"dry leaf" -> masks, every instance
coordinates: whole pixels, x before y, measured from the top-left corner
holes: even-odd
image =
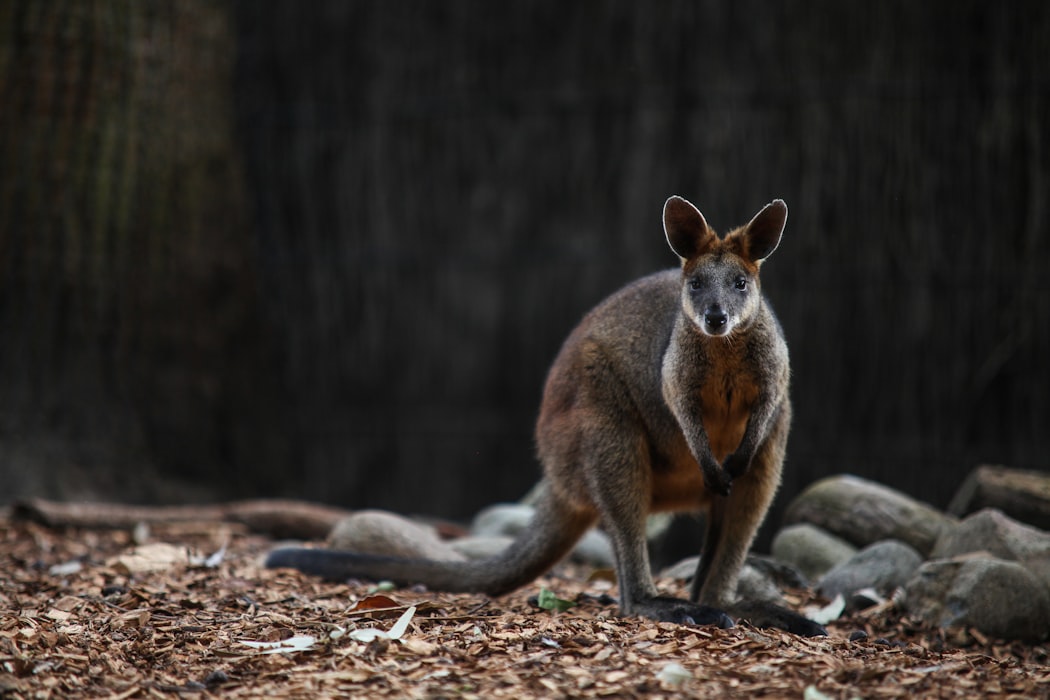
[[[186,562],[187,556],[185,548],[175,546],[167,543],[157,542],[135,547],[129,552],[110,560],[107,564],[119,573],[126,575],[146,573],[167,570],[177,563]]]
[[[48,618],[60,622],[64,622],[70,619],[73,615],[69,612],[56,609],[51,609],[46,614]]]
[[[48,573],[53,576],[58,577],[73,575],[79,573],[83,568],[83,563],[79,560],[72,560],[59,564],[52,565],[48,570]]]
[[[830,603],[825,606],[808,608],[803,611],[806,617],[815,622],[821,625],[825,625],[839,618],[845,609],[845,598],[839,593]]]
[[[317,638],[311,635],[299,635],[286,639],[272,642],[260,641],[239,640],[240,644],[257,650],[262,654],[274,654],[295,653],[309,650],[315,647],[317,643]]]
[[[411,652],[420,656],[428,656],[434,653],[437,649],[438,645],[423,640],[411,638],[403,638],[400,640],[403,648]]]
[[[657,680],[670,686],[676,687],[692,678],[692,674],[683,666],[677,662],[669,662],[663,666],[656,676]]]
[[[384,609],[399,608],[403,606],[388,595],[374,594],[359,600],[349,609],[352,611],[375,610]]]
[[[811,684],[810,697],[837,697],[994,698],[1043,697],[1050,681],[1050,646],[1013,644],[920,626],[894,606],[847,614],[828,624],[830,637],[808,641],[777,630],[756,630],[745,624],[726,630],[616,617],[614,606],[580,594],[594,591],[584,567],[569,564],[519,591],[492,600],[476,594],[421,593],[403,588],[389,598],[399,605],[383,611],[351,610],[347,601],[366,596],[366,586],[330,583],[291,571],[261,569],[257,557],[274,546],[269,539],[241,533],[231,535],[219,570],[187,566],[184,551],[215,551],[215,533],[200,528],[164,539],[178,545],[175,565],[125,578],[104,567],[90,567],[60,582],[47,573],[49,566],[83,558],[111,560],[128,553],[129,532],[54,531],[31,523],[11,523],[0,520],[0,689],[16,697],[115,697],[208,694],[236,700],[259,696],[376,698],[433,697],[491,698],[568,697],[784,697],[801,698]],[[541,587],[556,588],[563,597],[581,602],[568,616],[540,613],[528,601]],[[366,644],[346,638],[365,616],[391,618],[370,622],[388,635]],[[683,581],[660,581],[661,594],[687,596]],[[812,592],[790,592],[796,610],[818,603]],[[235,640],[258,640],[271,649],[246,647]],[[848,640],[859,629],[869,641]],[[875,643],[882,637],[903,647]],[[409,618],[405,602],[417,608]]]
[[[382,639],[397,640],[401,638],[407,629],[408,625],[416,611],[416,607],[413,606],[408,608],[391,628],[389,632],[384,631],[377,628],[361,628],[350,632],[346,635],[352,639],[365,643],[371,642],[377,639]]]

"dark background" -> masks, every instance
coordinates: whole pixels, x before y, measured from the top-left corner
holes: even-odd
[[[660,228],[661,203],[674,192],[693,200],[719,231],[741,224],[775,196],[786,199],[791,213],[782,246],[764,268],[764,287],[784,325],[793,357],[796,416],[779,508],[813,479],[840,471],[868,475],[943,507],[964,475],[979,462],[1047,469],[1050,335],[1050,2],[1032,1],[735,2],[343,2],[15,2],[0,7],[0,501],[28,496],[166,502],[282,495],[465,519],[485,503],[519,498],[537,478],[531,434],[546,368],[572,325],[595,302],[637,276],[675,264]]]

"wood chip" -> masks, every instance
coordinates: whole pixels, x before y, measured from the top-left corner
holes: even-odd
[[[368,600],[368,587],[328,583],[292,572],[260,569],[258,559],[273,543],[262,536],[232,532],[225,558],[214,569],[184,566],[186,551],[213,551],[214,533],[186,528],[167,545],[181,557],[157,568],[108,566],[131,552],[126,532],[55,531],[31,522],[0,523],[0,691],[13,697],[165,698],[206,694],[236,699],[262,696],[391,698],[414,697],[508,698],[547,697],[801,697],[808,691],[812,697],[896,697],[903,693],[922,698],[1039,697],[1050,682],[1049,647],[991,640],[969,631],[947,632],[917,624],[892,607],[831,622],[827,639],[802,639],[778,630],[692,628],[615,616],[615,610],[596,601],[604,581],[588,581],[588,571],[568,566],[520,591],[492,601],[479,595],[398,590],[353,609],[353,601]],[[400,639],[363,643],[333,632],[374,626],[387,631],[412,605],[418,609]],[[314,635],[318,643],[291,654],[258,654],[236,640],[278,641]],[[581,604],[557,615],[531,607],[527,600],[543,586]],[[80,571],[51,575],[49,567],[76,559],[84,563]],[[806,591],[790,592],[798,606],[823,604]],[[660,581],[666,594],[685,596],[681,582]],[[849,642],[851,632],[864,629],[868,641]],[[674,683],[659,674],[672,663],[676,671]],[[880,638],[903,646],[875,643]]]

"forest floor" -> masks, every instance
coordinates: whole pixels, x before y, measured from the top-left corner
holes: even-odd
[[[513,594],[494,600],[481,596],[402,589],[377,592],[374,586],[325,583],[293,572],[263,570],[258,559],[274,542],[224,523],[153,527],[146,546],[136,548],[128,531],[57,530],[30,523],[0,520],[0,698],[358,697],[379,698],[727,697],[849,698],[854,697],[1046,697],[1050,692],[1050,646],[997,643],[966,629],[949,633],[916,626],[890,607],[830,623],[828,638],[802,639],[776,630],[695,628],[616,617],[608,582],[568,566]],[[542,589],[579,604],[564,612],[552,612],[534,605]],[[801,606],[819,603],[800,590],[789,595],[789,602]],[[683,596],[681,583],[661,580],[662,589]],[[368,640],[368,628],[382,632]]]

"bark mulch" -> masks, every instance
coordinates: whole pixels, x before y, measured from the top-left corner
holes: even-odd
[[[330,584],[287,571],[261,569],[258,559],[274,542],[230,523],[160,525],[137,537],[147,545],[136,547],[131,532],[50,528],[32,523],[0,520],[0,698],[346,697],[379,698],[726,697],[903,697],[1048,697],[1050,678],[1048,646],[998,643],[966,630],[946,633],[916,625],[889,606],[830,624],[828,638],[803,639],[775,630],[694,628],[616,617],[608,583],[576,568],[563,568],[520,591],[499,599],[407,589],[378,591],[370,583]],[[550,612],[533,604],[541,588],[578,604],[565,612]],[[359,630],[372,628],[397,637],[397,622],[407,626],[398,638],[369,638]],[[818,604],[800,590],[789,597],[795,605]],[[661,581],[663,589],[681,596],[686,592],[674,581]]]

